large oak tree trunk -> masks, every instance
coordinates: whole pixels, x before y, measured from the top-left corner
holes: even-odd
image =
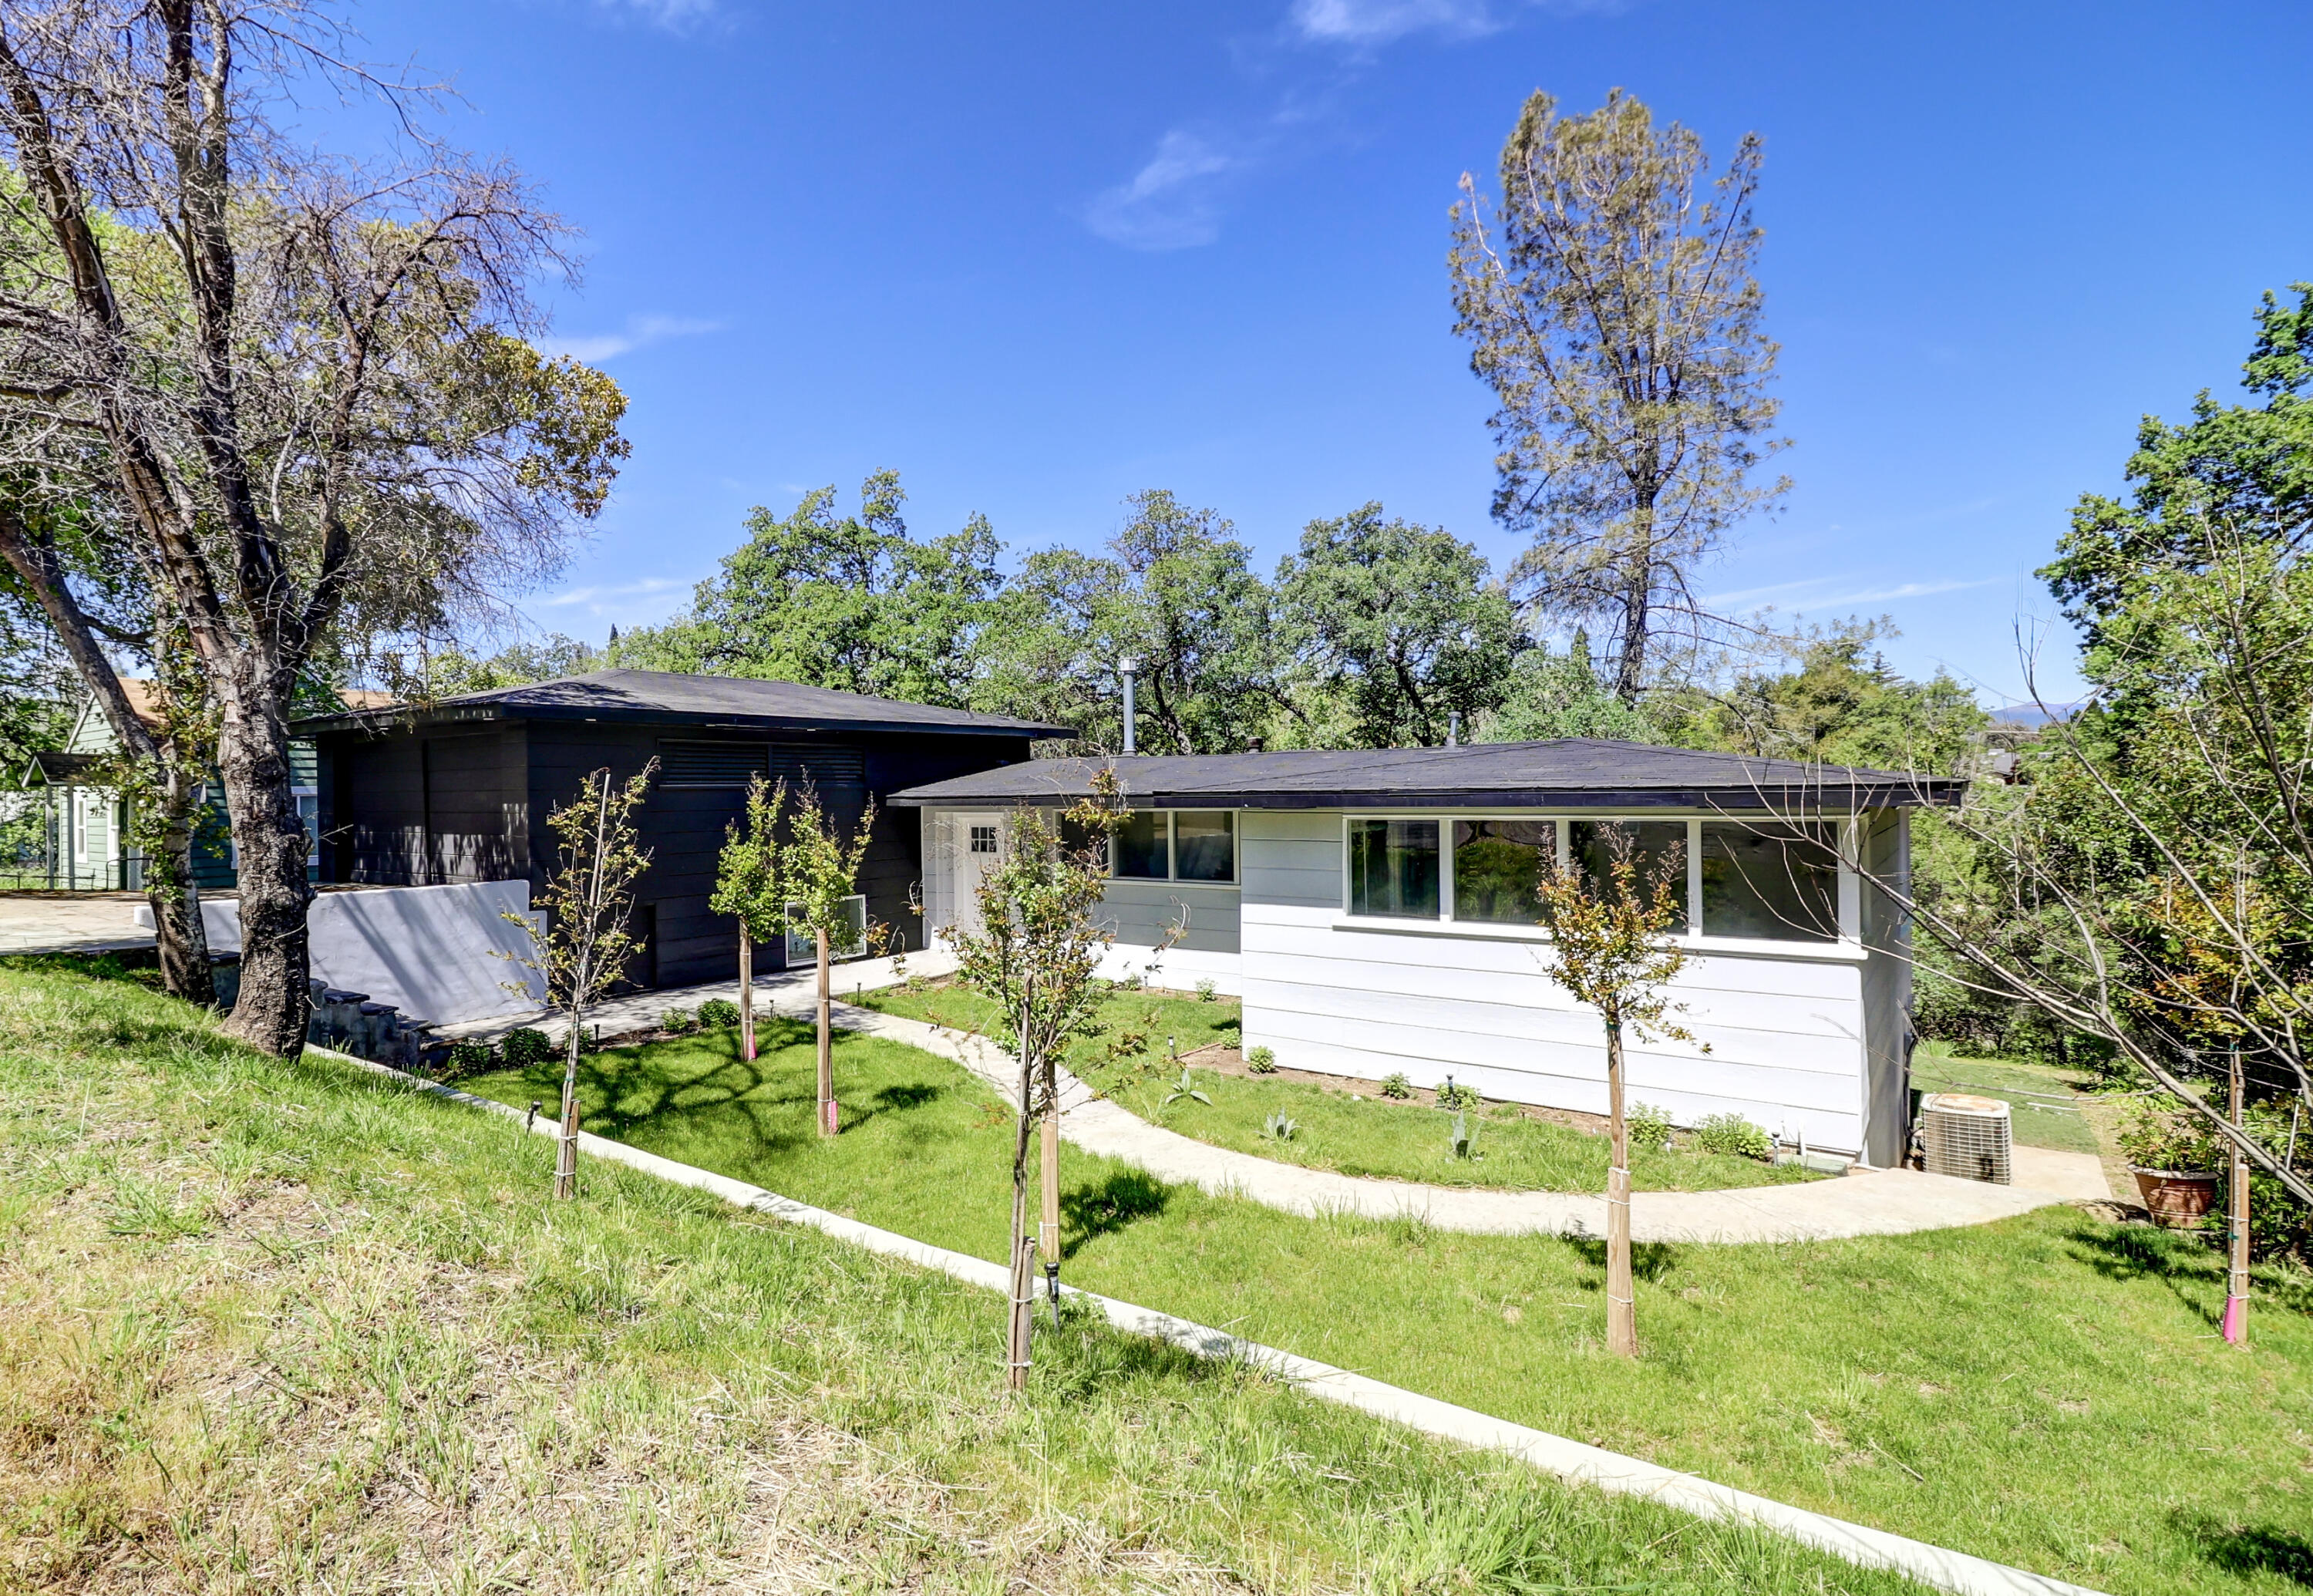
[[[286,722],[269,682],[250,679],[266,667],[255,660],[238,666],[224,701],[218,756],[239,852],[238,878],[242,937],[241,985],[226,1031],[262,1051],[294,1058],[304,1045],[309,1012],[307,907],[315,895],[307,878],[308,837],[295,808]]]

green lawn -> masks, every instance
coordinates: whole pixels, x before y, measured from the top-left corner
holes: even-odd
[[[555,1593],[778,1589],[941,1592],[1656,1592],[1679,1596],[1894,1596],[1917,1588],[1765,1536],[1554,1483],[1083,1320],[1039,1337],[1035,1384],[1025,1401],[1000,1394],[1000,1300],[614,1167],[586,1165],[579,1202],[547,1200],[552,1147],[509,1124],[322,1059],[286,1064],[225,1042],[203,1015],[128,984],[0,960],[0,1591],[341,1592],[518,1590]],[[714,1124],[690,1135],[757,1172],[825,1176],[912,1151],[933,1168],[949,1147],[986,1163],[981,1100],[901,1050],[847,1042],[840,1064],[861,1117],[832,1151],[794,1133],[808,1113],[805,1047],[780,1053],[743,1112],[734,1073],[670,1095],[606,1058],[595,1086],[630,1100],[635,1133]],[[956,1194],[975,1212],[989,1185]]]
[[[1494,1105],[1465,1115],[1474,1131],[1473,1159],[1457,1157],[1449,1144],[1453,1115],[1428,1106],[1394,1102],[1308,1082],[1192,1071],[1210,1103],[1172,1097],[1180,1070],[1168,1064],[1168,1042],[1185,1054],[1216,1041],[1236,1045],[1240,1010],[1234,1000],[1206,1001],[1150,992],[1118,992],[1103,1004],[1100,1035],[1077,1045],[1069,1063],[1088,1083],[1152,1123],[1209,1143],[1298,1165],[1347,1174],[1458,1186],[1573,1192],[1603,1192],[1610,1157],[1606,1138],[1580,1128],[1527,1116],[1511,1105]],[[1709,1190],[1786,1183],[1817,1178],[1798,1168],[1683,1147],[1666,1151],[1632,1150],[1632,1182],[1639,1190]],[[914,992],[898,989],[864,995],[862,1007],[983,1033],[993,1028],[993,1005],[968,991],[939,986]],[[1266,1133],[1271,1116],[1279,1113],[1296,1122],[1291,1139],[1280,1141]]]
[[[1643,1247],[1637,1309],[1647,1356],[1628,1365],[1601,1351],[1603,1258],[1596,1244],[1447,1234],[1412,1221],[1312,1221],[1174,1186],[1069,1149],[1062,1155],[1069,1280],[1523,1422],[1693,1470],[1726,1483],[2122,1593],[2294,1592],[2313,1578],[2313,1294],[2301,1276],[2263,1275],[2252,1351],[2228,1349],[2214,1335],[2223,1290],[2216,1256],[2196,1242],[2059,1208],[1996,1225],[1916,1236],[1778,1247]],[[892,1043],[844,1035],[835,1063],[849,1128],[832,1145],[811,1135],[811,1050],[799,1026],[747,1066],[723,1034],[587,1058],[588,1123],[598,1130],[928,1240],[994,1259],[1002,1257],[1010,1136],[1005,1107],[957,1066]],[[544,1095],[547,1080],[500,1076],[477,1085],[510,1102]]]
[[[1953,1055],[1930,1042],[1914,1050],[1912,1064],[1913,1085],[1921,1090],[1966,1092],[2010,1102],[2013,1139],[2020,1144],[2068,1151],[2098,1152],[2097,1138],[2078,1107],[2089,1080],[2083,1072],[2016,1060],[1994,1060]]]

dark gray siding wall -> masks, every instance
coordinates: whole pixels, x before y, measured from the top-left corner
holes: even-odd
[[[337,735],[322,741],[319,784],[323,819],[322,878],[380,885],[433,885],[505,879],[529,873],[529,809],[523,773],[525,727],[506,725],[444,734],[400,732],[383,736]]]

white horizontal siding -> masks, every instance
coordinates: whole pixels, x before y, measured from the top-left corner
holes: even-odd
[[[1373,1079],[1401,1071],[1418,1085],[1437,1086],[1448,1074],[1490,1096],[1595,1114],[1605,1110],[1604,1036],[1595,1012],[1577,1005],[1549,974],[1549,947],[1535,941],[1340,927],[1341,822],[1338,813],[1248,813],[1244,818],[1241,939],[1245,1045],[1269,1045],[1285,1066]],[[1672,992],[1686,1007],[1679,1020],[1709,1049],[1664,1040],[1629,1049],[1631,1098],[1662,1107],[1684,1125],[1713,1113],[1738,1113],[1775,1133],[1833,1150],[1860,1151],[1864,1033],[1860,969],[1852,962],[1761,955],[1693,955]]]
[[[1101,923],[1122,943],[1150,948],[1164,939],[1168,930],[1186,917],[1187,926],[1175,946],[1185,951],[1235,955],[1240,950],[1240,895],[1236,888],[1176,882],[1140,882],[1113,881],[1104,894]]]

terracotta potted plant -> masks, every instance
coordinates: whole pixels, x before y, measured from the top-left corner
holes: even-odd
[[[2142,1103],[2121,1127],[2117,1140],[2137,1185],[2144,1206],[2157,1223],[2171,1229],[2195,1229],[2204,1224],[2217,1204],[2220,1156],[2212,1133],[2183,1112]]]

